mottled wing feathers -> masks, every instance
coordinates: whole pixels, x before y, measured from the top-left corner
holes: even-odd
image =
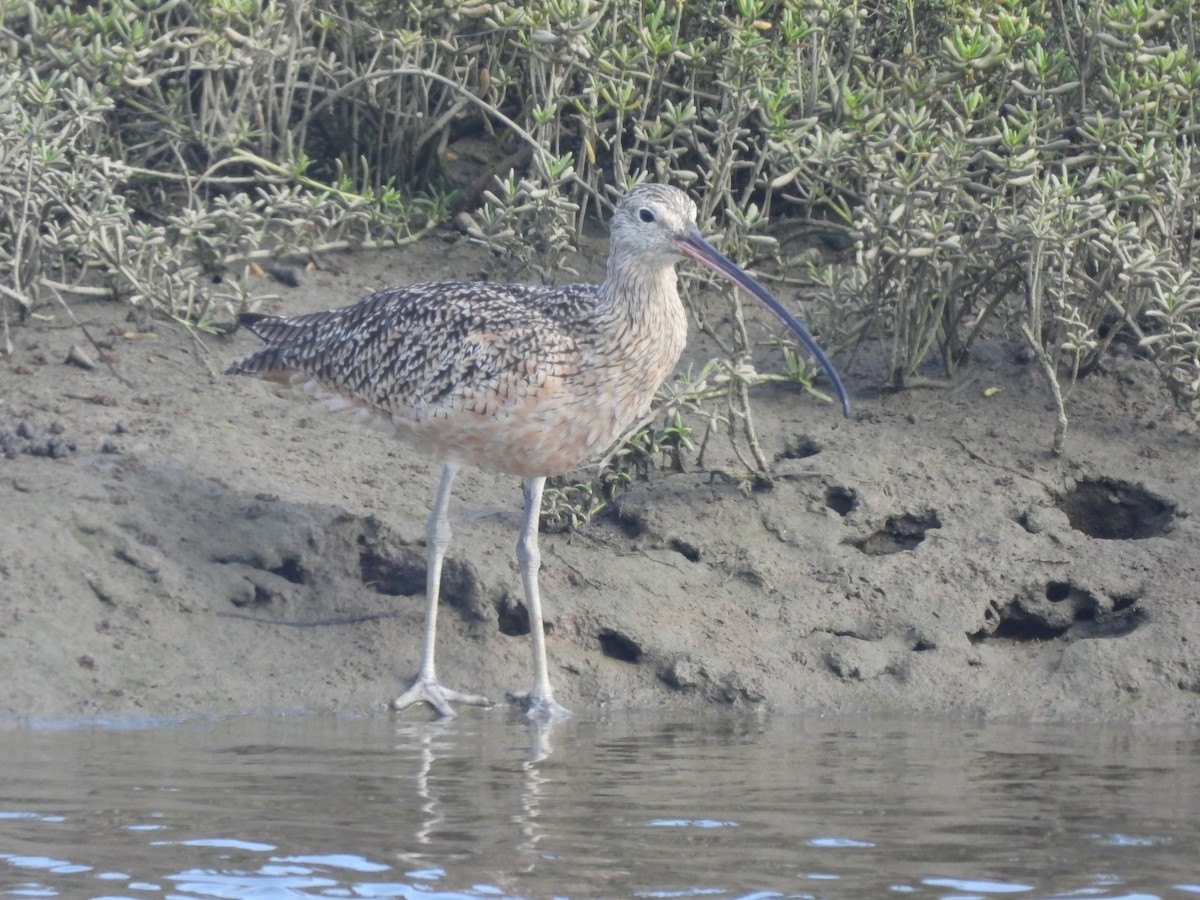
[[[229,374],[251,374],[284,382],[313,379],[327,390],[367,404],[380,411],[419,418],[460,410],[464,404],[479,409],[509,402],[548,380],[577,375],[580,363],[576,334],[586,329],[583,319],[595,289],[591,286],[545,287],[448,282],[383,290],[352,306],[294,317],[244,316],[238,321],[266,342],[263,348],[230,368]]]

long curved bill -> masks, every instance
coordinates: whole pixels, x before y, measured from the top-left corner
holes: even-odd
[[[693,225],[685,235],[677,239],[680,252],[706,266],[734,283],[761,302],[783,322],[800,340],[821,366],[836,392],[845,415],[850,416],[850,402],[848,394],[834,366],[804,325],[761,285],[731,260],[721,253],[704,239]]]

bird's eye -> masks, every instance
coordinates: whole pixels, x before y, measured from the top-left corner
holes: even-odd
[[[652,223],[656,221],[655,213],[648,208],[644,207],[639,209],[638,215],[641,221],[645,223]]]

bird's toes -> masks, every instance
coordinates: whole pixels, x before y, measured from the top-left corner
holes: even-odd
[[[572,717],[573,712],[555,701],[552,697],[546,697],[531,691],[531,692],[510,693],[506,697],[521,709],[525,718],[535,722],[544,723],[552,723],[564,721]]]
[[[448,701],[476,707],[487,708],[495,707],[495,703],[485,696],[463,693],[445,688],[442,688],[444,698]]]
[[[453,718],[456,714],[450,703],[460,703],[466,705],[488,708],[494,706],[494,702],[483,696],[463,693],[444,687],[435,681],[418,680],[402,694],[391,702],[392,709],[398,712],[423,702],[431,706],[441,718]]]

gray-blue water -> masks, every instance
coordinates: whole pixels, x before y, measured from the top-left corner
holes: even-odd
[[[420,715],[356,721],[329,717],[228,720],[145,729],[83,728],[0,731],[0,896],[92,898],[610,898],[938,897],[1121,898],[1200,897],[1200,732],[1185,729],[848,720],[744,715],[578,717],[539,742],[511,713],[469,711],[448,724],[426,722]]]

